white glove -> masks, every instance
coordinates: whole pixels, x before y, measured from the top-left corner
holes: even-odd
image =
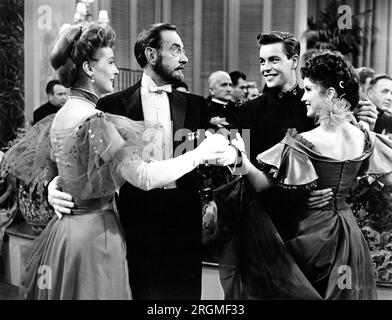
[[[221,134],[211,134],[208,130],[206,133],[206,138],[201,143],[193,152],[199,164],[203,163],[210,160],[215,160],[219,158],[222,154],[228,150],[229,141]]]

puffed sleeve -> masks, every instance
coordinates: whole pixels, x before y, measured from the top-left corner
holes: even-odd
[[[1,166],[0,173],[3,177],[8,174],[15,176],[26,185],[30,185],[34,190],[36,187],[39,193],[43,192],[44,184],[45,181],[50,181],[57,173],[56,165],[51,158],[51,148],[49,136],[50,129],[55,115],[53,114],[45,118],[26,131],[25,135],[11,148],[5,153]]]
[[[161,149],[154,148],[156,143],[161,143],[164,136],[163,130],[158,123],[147,123],[140,121],[134,121],[124,117],[102,113],[89,119],[79,129],[78,136],[79,146],[75,153],[81,154],[88,152],[88,157],[86,165],[87,171],[86,176],[83,171],[79,177],[70,179],[62,179],[61,184],[69,190],[78,190],[78,196],[82,199],[100,197],[112,194],[116,190],[126,181],[139,188],[147,190],[164,186],[169,183],[174,181],[197,166],[197,158],[191,154],[185,154],[176,158],[162,161],[152,161],[154,153]]]
[[[365,173],[370,175],[379,176],[385,175],[392,172],[392,142],[387,136],[379,134],[372,133],[372,138],[374,146],[372,154],[369,156],[368,161],[367,167],[365,169]]]
[[[285,188],[297,188],[301,187],[310,188],[317,185],[318,176],[312,163],[307,154],[301,152],[282,142],[281,142],[257,156],[257,160],[259,167],[267,176],[271,182]]]

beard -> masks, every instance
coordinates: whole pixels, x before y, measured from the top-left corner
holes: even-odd
[[[174,74],[174,71],[172,71],[162,65],[162,56],[163,55],[159,54],[156,64],[152,66],[153,71],[159,76],[166,82],[172,84],[179,82],[184,80],[184,75],[181,73],[178,74]]]

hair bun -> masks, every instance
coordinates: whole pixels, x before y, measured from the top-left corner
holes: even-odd
[[[50,56],[50,62],[53,68],[56,70],[67,62],[67,58],[71,58],[70,57],[74,42],[79,38],[82,32],[82,26],[78,25],[69,25],[62,29],[60,33],[59,37]]]

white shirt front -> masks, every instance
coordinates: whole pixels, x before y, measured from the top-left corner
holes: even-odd
[[[152,161],[156,161],[165,160],[173,158],[173,127],[171,119],[170,105],[167,93],[163,91],[159,93],[155,92],[150,92],[150,87],[157,87],[155,83],[147,74],[143,73],[141,84],[141,96],[142,108],[145,122],[159,123],[163,131],[163,137],[156,131],[157,136],[154,137],[154,154],[152,157]],[[174,187],[174,185],[170,185],[169,187]]]

